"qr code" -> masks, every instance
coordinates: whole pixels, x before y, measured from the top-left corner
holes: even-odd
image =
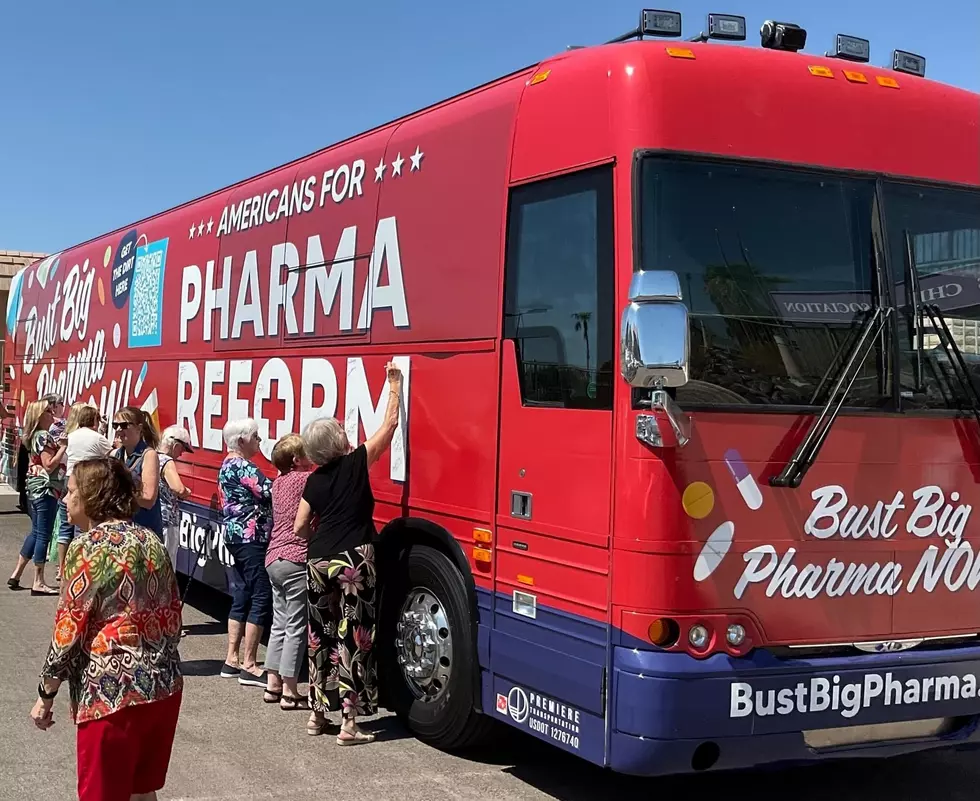
[[[158,243],[153,243],[137,256],[132,278],[130,297],[130,319],[129,334],[131,346],[152,346],[161,344],[161,329],[163,279],[166,260],[166,247],[157,247]]]

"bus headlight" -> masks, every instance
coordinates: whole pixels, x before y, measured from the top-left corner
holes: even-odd
[[[737,647],[743,644],[746,636],[746,632],[743,626],[739,624],[730,624],[727,628],[726,638],[728,643],[732,646]]]
[[[702,650],[707,647],[710,637],[707,627],[701,624],[695,624],[689,631],[688,639],[691,645],[698,650]]]

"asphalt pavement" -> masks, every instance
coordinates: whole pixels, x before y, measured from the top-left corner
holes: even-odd
[[[520,733],[504,729],[499,743],[462,757],[439,752],[416,741],[389,715],[380,715],[364,724],[379,734],[375,744],[339,749],[329,734],[314,739],[305,733],[306,712],[282,712],[277,705],[263,705],[261,691],[218,676],[225,652],[224,598],[197,586],[189,593],[183,621],[188,631],[180,649],[187,681],[168,782],[160,798],[189,801],[345,799],[435,801],[560,799],[566,801],[631,797],[669,801],[699,797],[751,797],[756,801],[843,801],[976,799],[980,785],[980,759],[968,753],[935,752],[885,761],[850,761],[800,768],[656,779],[614,776]],[[59,801],[75,797],[74,728],[67,716],[66,702],[60,696],[55,705],[56,726],[44,733],[36,729],[28,717],[36,696],[37,676],[49,642],[56,600],[8,590],[3,581],[0,594],[0,801],[29,800]],[[0,561],[9,575],[28,526],[28,518],[15,509],[15,498],[0,494]]]

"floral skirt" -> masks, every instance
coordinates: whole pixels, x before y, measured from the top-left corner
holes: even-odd
[[[378,696],[374,658],[376,577],[373,545],[366,544],[327,558],[311,558],[308,563],[309,647],[309,701],[312,709],[322,713],[341,710],[344,718],[375,714]]]

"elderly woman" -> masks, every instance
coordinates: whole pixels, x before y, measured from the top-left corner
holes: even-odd
[[[121,408],[115,415],[113,424],[122,447],[113,452],[113,456],[123,461],[133,474],[141,489],[138,499],[138,510],[133,521],[153,531],[163,541],[163,524],[159,491],[160,462],[156,449],[159,444],[159,434],[151,418],[144,410],[131,406]]]
[[[176,558],[179,545],[179,531],[180,519],[179,502],[191,496],[191,490],[184,485],[175,463],[185,453],[193,453],[189,433],[185,428],[174,425],[164,429],[158,451],[161,478],[159,486],[162,520],[164,527],[164,542],[172,563],[176,567]]]
[[[252,459],[259,451],[260,440],[256,422],[250,418],[228,421],[223,429],[223,436],[228,452],[218,472],[218,483],[223,512],[224,540],[233,558],[238,581],[233,588],[233,600],[228,622],[228,652],[220,674],[223,678],[237,678],[241,685],[266,688],[268,679],[267,672],[257,667],[257,655],[262,633],[271,616],[271,587],[265,567],[265,558],[272,525],[271,495],[272,481],[261,472]],[[244,659],[239,661],[239,650],[244,635]]]
[[[341,710],[343,720],[336,744],[343,746],[372,742],[375,737],[357,727],[356,717],[375,714],[377,702],[376,669],[374,662],[375,607],[374,502],[367,469],[388,449],[399,419],[402,378],[400,370],[392,361],[386,365],[389,394],[384,420],[376,434],[352,451],[344,429],[335,418],[312,421],[302,433],[307,456],[319,467],[308,477],[294,526],[295,534],[305,536],[312,519],[317,519],[308,546],[309,662],[309,700],[312,711],[307,727],[308,734],[321,735],[326,725],[326,712]]]
[[[26,490],[32,510],[30,534],[26,537],[13,574],[7,584],[13,590],[20,589],[19,581],[29,562],[34,559],[34,578],[31,595],[56,595],[59,591],[47,585],[45,579],[45,567],[48,556],[48,549],[56,518],[58,500],[64,492],[65,471],[63,461],[67,441],[54,439],[49,431],[54,419],[49,403],[43,399],[31,403],[27,406],[21,440],[28,445],[29,461],[26,480]]]
[[[271,454],[273,464],[280,474],[272,483],[273,525],[265,561],[272,589],[273,618],[265,660],[268,682],[264,700],[268,703],[279,702],[281,710],[307,709],[306,699],[300,695],[297,684],[306,650],[307,630],[307,549],[308,531],[299,536],[294,533],[294,521],[312,465],[306,456],[302,437],[289,433],[276,443]]]
[[[55,619],[53,637],[41,675],[37,701],[30,715],[39,729],[46,730],[53,724],[52,704],[62,682],[69,682],[71,714],[77,726],[77,776],[79,801],[128,801],[135,798],[153,801],[165,782],[180,708],[183,685],[178,652],[181,623],[181,602],[176,578],[161,541],[149,530],[130,521],[138,507],[139,490],[129,470],[115,458],[85,460],[76,464],[68,484],[67,507],[70,521],[85,532],[76,537],[68,548],[63,589]]]

